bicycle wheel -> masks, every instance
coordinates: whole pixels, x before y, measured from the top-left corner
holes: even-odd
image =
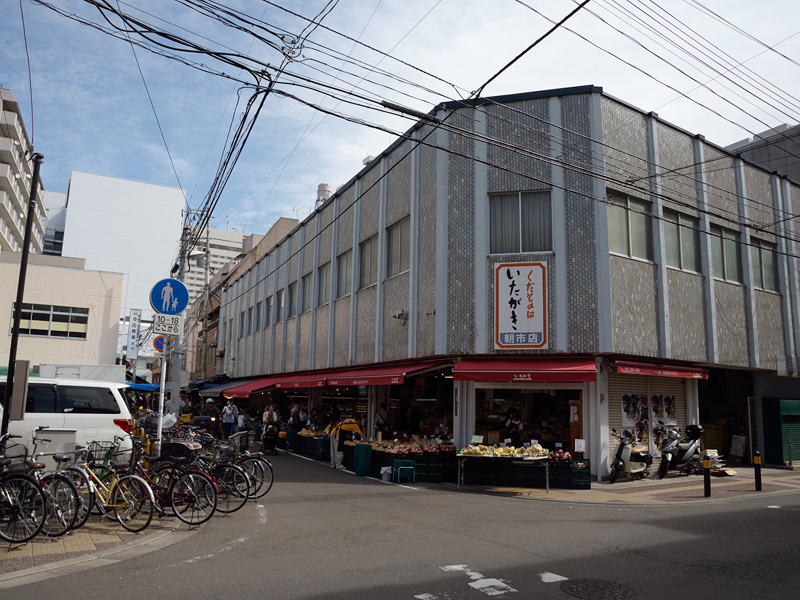
[[[271,464],[266,460],[256,457],[247,457],[239,460],[238,465],[244,469],[250,478],[251,483],[250,498],[260,498],[270,491],[273,483],[273,472]]]
[[[249,491],[250,485],[248,476],[242,468],[234,465],[225,464],[217,465],[213,470],[213,477],[218,489],[218,500],[216,510],[223,513],[232,513],[242,508],[249,498]]]
[[[43,476],[41,481],[47,502],[47,511],[45,521],[40,533],[48,537],[58,537],[64,535],[73,528],[77,518],[81,502],[77,489],[72,481],[66,476],[59,473],[54,473]]]
[[[31,476],[20,473],[5,475],[0,481],[0,538],[11,543],[22,543],[31,539],[39,533],[44,523],[46,512],[46,499],[39,483]]]
[[[214,482],[208,475],[200,472],[186,472],[181,475],[174,482],[170,490],[170,499],[173,512],[182,521],[190,525],[199,525],[209,520],[216,510],[218,498]]]
[[[145,529],[151,522],[154,511],[154,505],[152,500],[152,493],[147,483],[140,478],[128,475],[118,479],[114,485],[110,505],[116,518],[124,529],[133,532],[139,532]]]
[[[81,468],[74,468],[70,467],[61,473],[68,477],[75,486],[79,496],[79,509],[73,529],[77,529],[83,526],[87,521],[93,509],[95,502],[95,497],[93,488],[87,474]]]

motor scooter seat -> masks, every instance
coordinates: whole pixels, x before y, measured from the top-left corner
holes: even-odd
[[[677,446],[678,450],[683,451],[689,450],[694,444],[692,443],[694,442],[688,442],[686,443],[679,443]]]
[[[647,445],[643,444],[640,444],[635,446],[631,449],[632,453],[643,453],[648,452],[649,449]]]

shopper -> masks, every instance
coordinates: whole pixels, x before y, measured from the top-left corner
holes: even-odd
[[[330,439],[331,468],[343,470],[345,468],[342,463],[344,451],[344,437],[348,432],[357,434],[362,439],[366,439],[359,426],[356,420],[349,418],[340,421],[331,428]]]
[[[279,425],[280,417],[277,411],[274,403],[270,403],[265,409],[262,416],[262,421],[265,431],[268,425],[272,425],[277,427]]]
[[[228,404],[224,407],[222,412],[223,430],[224,439],[228,437],[234,432],[239,413],[238,409],[232,399],[229,399]]]

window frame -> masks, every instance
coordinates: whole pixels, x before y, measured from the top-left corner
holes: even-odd
[[[756,238],[751,238],[750,255],[753,274],[753,287],[766,291],[778,292],[779,288],[777,244],[769,242]],[[765,254],[772,259],[768,261],[772,267],[771,281],[768,283],[765,269],[766,265]]]
[[[299,313],[301,314],[310,311],[312,302],[311,303],[313,289],[312,278],[312,273],[308,273],[301,277],[300,284],[300,308]]]
[[[607,212],[609,251],[613,254],[650,262],[654,261],[652,203],[638,198],[619,193],[607,191]],[[624,226],[613,234],[624,234],[625,249],[621,248],[620,240],[616,239],[612,233],[613,224]],[[633,232],[640,232],[644,234],[644,242],[645,250],[644,255],[640,254],[637,249],[640,236],[634,237]]]
[[[370,286],[377,284],[378,276],[378,235],[376,234],[359,244],[359,289],[363,289]]]
[[[665,252],[664,261],[667,267],[697,273],[701,272],[699,229],[699,219],[686,215],[670,209],[664,209],[663,213]],[[677,264],[671,263],[671,231],[676,231],[674,248],[678,256]],[[687,248],[690,242],[693,249],[694,257],[693,266],[687,266],[687,262],[691,260],[691,256],[687,258]]]
[[[58,305],[48,305],[22,302],[19,334],[24,336],[39,337],[46,337],[55,339],[86,340],[88,335],[89,308]],[[16,302],[13,302],[11,308],[12,314],[9,327],[9,335],[13,325]],[[34,329],[34,323],[41,325]],[[42,327],[47,323],[47,328]]]
[[[276,292],[275,297],[276,298],[275,305],[275,319],[274,323],[277,324],[283,321],[284,316],[285,290],[281,289]]]
[[[341,298],[352,293],[352,270],[353,251],[352,248],[342,253],[337,256],[337,299]]]
[[[316,306],[321,306],[330,302],[330,274],[331,260],[317,267],[317,299]]]
[[[552,189],[513,191],[489,195],[489,216],[488,223],[489,255],[528,254],[546,252],[553,252],[553,230]],[[516,231],[509,231],[508,223],[514,223]],[[540,229],[546,224],[546,232]],[[532,231],[540,235],[531,235]],[[513,241],[514,247],[508,247]],[[507,205],[504,212],[503,204]],[[504,222],[498,224],[498,219]]]
[[[289,319],[297,315],[297,281],[294,281],[287,286],[287,293],[286,297],[287,307],[287,314],[286,318]]]
[[[273,315],[272,316],[273,296],[271,295],[266,297],[264,301],[264,318],[263,320],[264,324],[264,328],[270,327],[272,324],[271,320]]]
[[[712,254],[711,259],[711,273],[714,278],[720,280],[733,283],[742,284],[744,280],[741,254],[739,250],[740,234],[732,230],[716,225],[710,225],[709,230],[709,234],[711,237]],[[729,277],[730,261],[735,259],[736,279]],[[718,269],[715,264],[721,260],[722,274],[718,273]]]
[[[411,222],[410,217],[405,217],[392,225],[386,229],[387,248],[386,257],[386,277],[390,278],[410,270],[410,226]]]

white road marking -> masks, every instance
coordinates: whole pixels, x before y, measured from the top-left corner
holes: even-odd
[[[779,509],[782,507],[778,505],[770,505],[765,508],[774,509]]]
[[[430,594],[422,594],[414,596],[415,599],[422,600],[438,600],[438,596],[437,596]]]
[[[491,578],[486,578],[483,574],[473,571],[466,565],[452,565],[440,567],[440,569],[446,572],[462,572],[472,580],[468,585],[488,596],[499,596],[508,593],[517,592],[517,590],[508,585],[502,580]]]
[[[539,573],[540,580],[544,583],[551,583],[556,582],[568,580],[566,579],[568,578],[549,572]]]
[[[248,540],[250,538],[244,537],[237,539],[226,545],[221,547],[216,553],[209,554],[195,557],[181,561],[181,564],[190,564],[206,560],[213,559],[220,554],[232,550],[237,545]],[[169,565],[173,567],[177,565]]]
[[[262,503],[257,505],[258,519],[260,524],[266,524],[267,520],[267,515],[265,507]]]

